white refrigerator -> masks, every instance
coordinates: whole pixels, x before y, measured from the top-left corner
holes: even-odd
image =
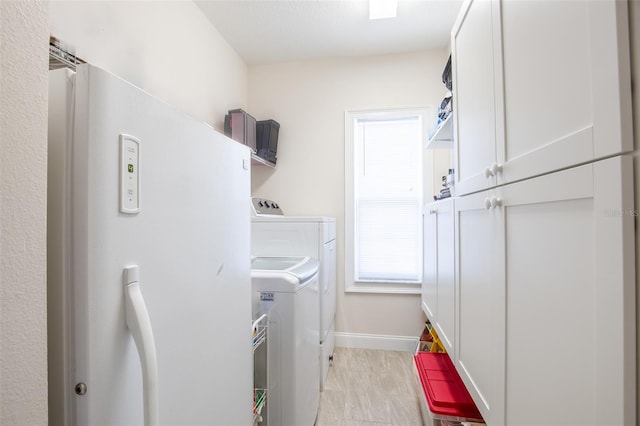
[[[75,72],[60,70],[50,72],[48,229],[49,425],[252,425],[253,371],[251,336],[250,223],[247,201],[250,196],[250,150],[106,71],[84,63]]]

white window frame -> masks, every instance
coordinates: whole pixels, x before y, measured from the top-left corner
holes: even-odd
[[[379,293],[402,294],[421,294],[421,282],[412,283],[406,282],[360,282],[355,280],[355,226],[354,173],[355,169],[354,156],[355,149],[354,140],[356,120],[365,119],[392,119],[416,115],[420,117],[422,122],[422,141],[426,141],[428,134],[427,123],[432,114],[432,109],[428,107],[418,107],[414,108],[367,110],[351,110],[345,111],[345,293]],[[419,231],[422,235],[422,217],[419,221]],[[423,175],[428,172],[423,169]]]

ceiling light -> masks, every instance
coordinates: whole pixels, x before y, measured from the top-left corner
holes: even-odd
[[[397,0],[369,0],[369,19],[374,19],[395,18],[397,14]]]

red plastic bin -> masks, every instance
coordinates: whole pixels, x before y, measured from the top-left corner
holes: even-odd
[[[421,409],[425,426],[446,426],[460,425],[465,422],[483,423],[482,417],[456,370],[447,353],[418,352],[414,357],[419,385],[422,389],[424,398],[421,398]]]

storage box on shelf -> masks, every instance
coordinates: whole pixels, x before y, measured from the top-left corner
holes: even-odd
[[[275,166],[277,159],[277,150],[280,124],[274,120],[266,120],[262,121],[257,121],[256,126],[257,155],[268,163]]]
[[[233,110],[229,110],[227,115],[225,116],[224,127],[225,134],[234,140],[247,146],[251,149],[252,154],[257,153],[256,138],[256,119],[245,111],[241,109],[235,109]]]
[[[272,119],[260,121],[256,121],[254,117],[241,109],[228,110],[224,123],[224,130],[225,134],[234,140],[247,146],[251,149],[251,162],[255,165],[262,165],[275,168],[277,159],[277,149],[280,124]]]

